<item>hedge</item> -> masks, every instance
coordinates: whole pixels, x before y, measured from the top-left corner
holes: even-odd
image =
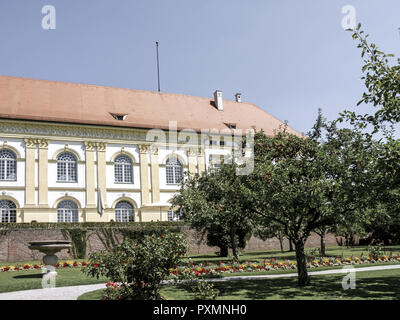
[[[182,221],[162,221],[160,222],[92,222],[70,223],[52,223],[42,222],[20,223],[0,223],[0,230],[32,229],[70,229],[77,228],[79,229],[84,228],[88,229],[107,228],[123,228],[136,229],[149,228],[178,227],[182,228],[188,224]]]

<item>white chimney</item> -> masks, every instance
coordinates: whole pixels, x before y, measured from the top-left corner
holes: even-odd
[[[214,93],[214,101],[215,105],[219,111],[223,111],[223,106],[222,91],[218,90],[217,89]]]
[[[236,92],[235,97],[236,102],[242,103],[240,102],[242,102],[241,93],[237,93]]]

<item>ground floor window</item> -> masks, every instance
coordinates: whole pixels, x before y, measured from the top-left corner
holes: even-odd
[[[180,213],[175,211],[168,211],[168,221],[179,221],[180,219]]]
[[[59,203],[57,207],[57,222],[78,222],[78,207],[73,201],[69,200],[64,200]]]
[[[117,203],[115,210],[115,216],[116,222],[130,222],[134,221],[134,210],[133,205],[126,201],[121,201]]]
[[[9,200],[0,200],[0,214],[1,222],[3,223],[7,223],[16,222],[16,207],[15,203]]]

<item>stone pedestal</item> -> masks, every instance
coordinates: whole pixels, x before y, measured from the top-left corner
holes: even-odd
[[[42,280],[42,288],[48,288],[55,287],[55,280],[57,273],[55,270],[55,265],[57,264],[58,260],[56,253],[64,249],[70,249],[72,246],[71,241],[65,240],[44,240],[40,241],[35,241],[29,242],[29,249],[34,250],[38,250],[45,254],[43,261],[45,265],[45,269]]]

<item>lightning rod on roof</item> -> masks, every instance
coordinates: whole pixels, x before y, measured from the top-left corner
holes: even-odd
[[[158,41],[156,41],[156,45],[157,59],[157,70],[158,86],[158,92],[160,92],[160,80],[159,65],[159,48],[158,50],[159,45]]]

